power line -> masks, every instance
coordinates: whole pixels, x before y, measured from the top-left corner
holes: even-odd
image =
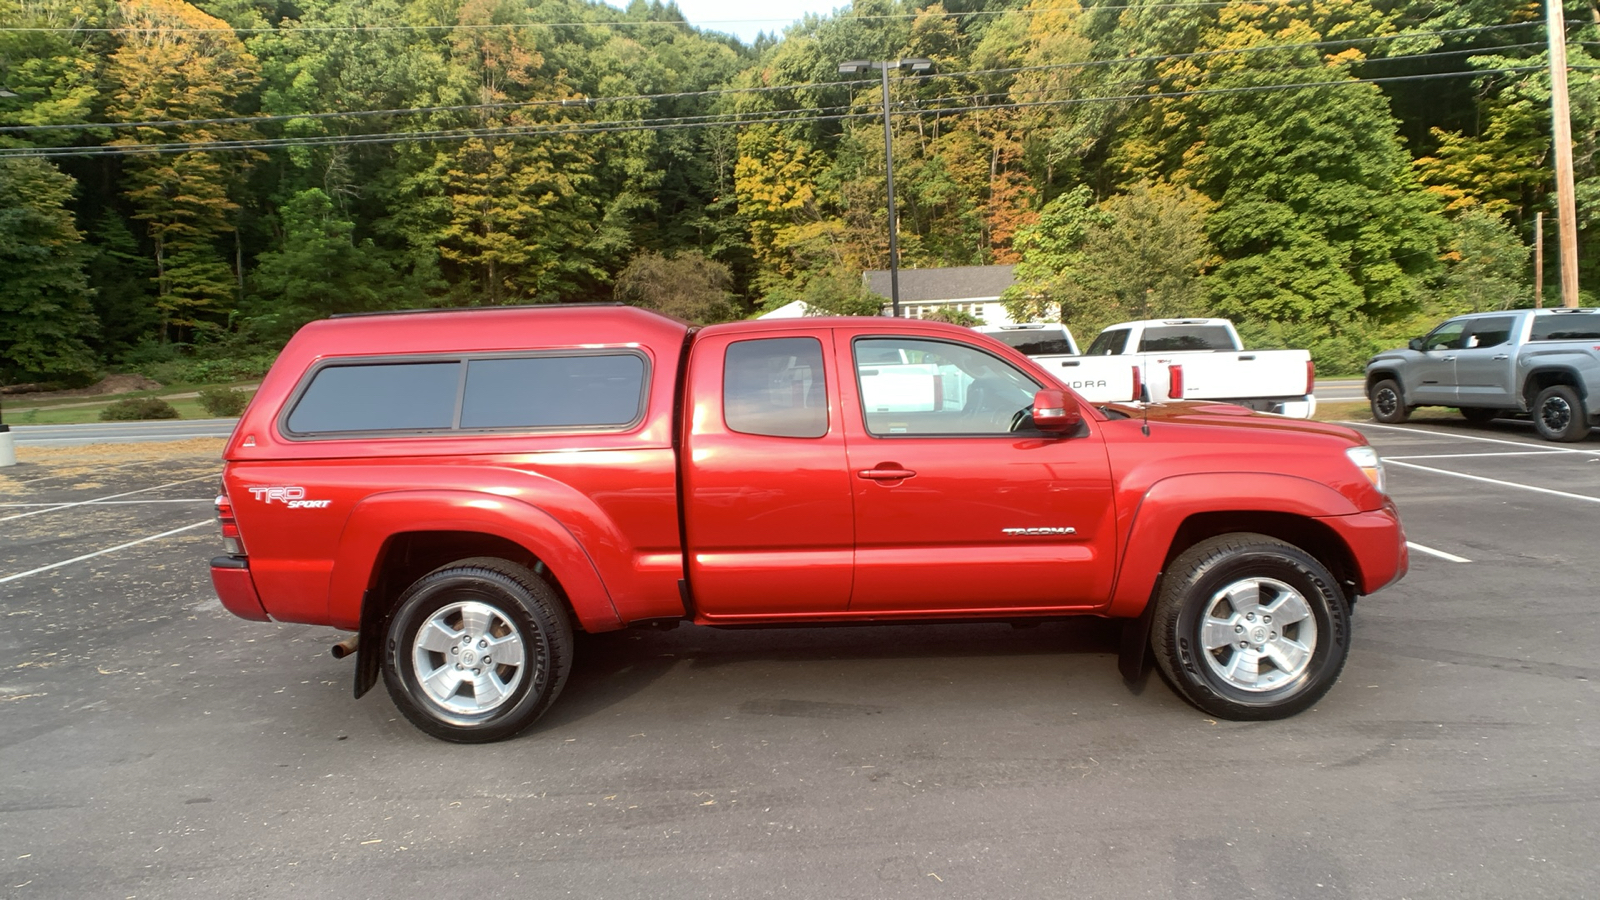
[[[154,144],[114,144],[95,147],[29,148],[0,148],[0,157],[67,157],[259,150],[295,147],[378,145],[414,142],[467,140],[476,137],[528,137],[581,135],[645,131],[658,131],[878,118],[879,112],[838,112],[849,107],[820,107],[778,115],[723,114],[719,116],[690,116],[628,122],[506,127],[432,132],[391,132],[311,138],[288,138]],[[902,105],[895,114],[903,116],[946,115],[998,110],[1063,107],[1095,103],[1143,101],[1343,87],[1543,71],[1542,65],[1484,70],[1284,84],[1246,86],[1003,103],[943,107]],[[965,101],[963,97],[925,99],[922,104]],[[1572,67],[1586,72],[1600,67]]]
[[[592,106],[597,104],[715,97],[834,87],[861,87],[878,85],[877,78],[847,81],[740,88],[730,88],[597,98],[585,97],[479,104],[231,117],[200,119],[0,126],[0,133],[98,130],[103,129],[155,128],[231,124],[250,124],[416,114],[549,107]],[[908,76],[911,81],[1020,74],[1024,73],[1177,61],[1236,54],[1331,47],[1415,37],[1437,37],[1505,30],[1539,22],[1458,29],[1249,47],[1102,60],[1093,60],[1043,65]],[[1462,49],[1370,58],[1362,62],[1394,61],[1482,53],[1482,49]],[[1526,43],[1500,46],[1494,50],[1522,49],[1543,44]]]
[[[163,30],[180,33],[224,33],[247,34],[284,33],[375,33],[394,32],[479,31],[509,29],[576,27],[646,27],[658,25],[700,27],[717,24],[726,25],[754,24],[795,20],[778,18],[704,20],[696,26],[686,21],[664,20],[632,21],[623,20],[507,23],[457,23],[433,25],[396,24],[345,25],[244,28],[167,28]],[[853,15],[842,17],[837,21],[885,21],[914,20],[926,14],[947,18],[999,16],[1010,14],[1034,15],[1053,10],[1033,9],[1002,9],[960,12]],[[1086,6],[1082,12],[1225,7],[1234,0]],[[36,27],[16,26],[0,27],[0,33],[74,33],[97,34],[144,30],[137,26],[126,25],[110,27]],[[1253,0],[1260,5],[1284,5],[1302,0]]]

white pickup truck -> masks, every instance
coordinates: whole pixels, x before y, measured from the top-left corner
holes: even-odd
[[[1126,322],[1103,329],[1083,356],[1038,355],[1034,358],[1091,403],[1137,400],[1200,400],[1219,401],[1294,418],[1309,418],[1315,413],[1314,367],[1307,350],[1245,350],[1232,323],[1225,319],[1173,319]]]

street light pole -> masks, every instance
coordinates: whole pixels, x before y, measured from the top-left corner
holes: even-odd
[[[892,310],[894,317],[900,317],[900,308],[898,282],[898,243],[892,155],[892,133],[890,115],[888,74],[890,69],[909,68],[916,73],[922,73],[931,69],[933,61],[925,59],[903,59],[890,61],[851,60],[840,64],[838,69],[841,74],[860,74],[876,68],[881,74],[881,85],[886,163],[888,227],[889,233],[889,263]]]

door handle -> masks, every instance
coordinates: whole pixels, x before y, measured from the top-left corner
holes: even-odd
[[[1079,361],[1063,361],[1059,364],[1063,367],[1074,367],[1080,365]]]
[[[1493,360],[1500,361],[1509,359],[1509,356],[1506,354],[1498,354],[1493,357]]]
[[[1445,356],[1441,358],[1444,361],[1455,361],[1457,357],[1453,356]]]
[[[1242,355],[1237,358],[1241,361],[1252,361],[1256,359],[1255,355]]]
[[[878,481],[893,481],[902,480],[916,475],[915,471],[897,467],[889,467],[894,464],[883,464],[876,468],[860,470],[857,474],[859,478]]]

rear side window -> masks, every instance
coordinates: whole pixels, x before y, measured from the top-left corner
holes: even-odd
[[[647,361],[635,352],[573,355],[503,356],[409,362],[381,360],[332,364],[318,369],[283,422],[287,433],[300,437],[357,434],[550,429],[621,429],[636,423],[643,414]]]
[[[1470,321],[1468,333],[1464,341],[1464,348],[1486,348],[1498,346],[1511,340],[1511,331],[1516,319],[1511,316],[1495,316]]]
[[[469,360],[460,428],[532,428],[621,426],[633,422],[640,413],[644,371],[643,359],[630,355],[479,359]]]
[[[1092,343],[1086,355],[1092,356],[1107,355],[1117,355],[1123,353],[1126,347],[1129,335],[1129,329],[1115,329],[1100,333]]]
[[[1600,340],[1600,315],[1589,313],[1563,314],[1536,316],[1532,327],[1530,341],[1586,340]]]
[[[821,343],[816,338],[763,338],[729,344],[725,358],[723,393],[725,423],[730,430],[741,433],[776,437],[819,438],[828,433],[828,412]]]
[[[1145,329],[1139,347],[1139,353],[1218,350],[1229,351],[1237,349],[1234,339],[1226,327],[1218,325],[1182,325],[1178,326],[1153,326]]]
[[[376,431],[406,431],[448,429],[453,425],[460,380],[461,362],[448,362],[334,365],[318,371],[287,419],[287,429],[294,434]]]

